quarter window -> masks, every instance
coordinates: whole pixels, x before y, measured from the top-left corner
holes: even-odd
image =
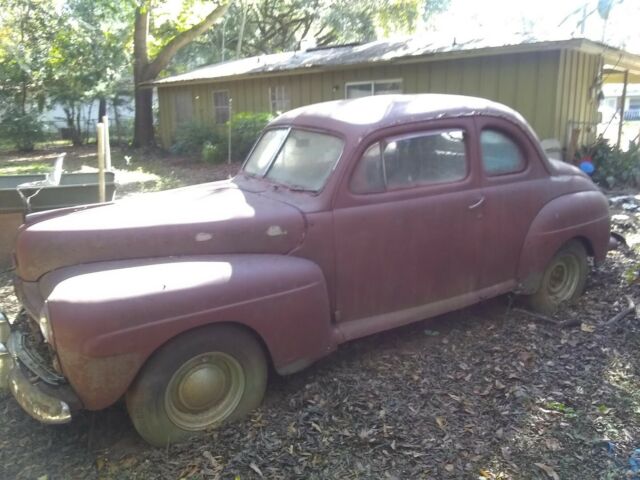
[[[481,134],[480,139],[484,171],[489,176],[493,176],[518,172],[523,170],[525,166],[525,161],[521,149],[511,139],[501,132],[494,130],[484,130]]]
[[[464,179],[467,175],[468,169],[464,130],[447,130],[402,137],[374,144],[366,151],[355,170],[351,183],[351,190],[355,193],[372,193],[418,186],[453,182]]]

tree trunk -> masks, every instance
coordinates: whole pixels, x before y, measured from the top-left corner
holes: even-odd
[[[224,0],[203,20],[189,29],[178,34],[162,48],[153,60],[149,59],[147,43],[149,34],[149,21],[151,2],[146,0],[136,9],[134,29],[134,67],[135,105],[134,136],[133,147],[149,147],[155,145],[152,105],[153,97],[153,91],[151,87],[141,84],[155,80],[162,71],[181,49],[207,30],[225,13],[229,4],[229,0]]]
[[[134,134],[133,147],[150,147],[155,145],[155,139],[153,121],[152,103],[153,99],[153,90],[149,88],[140,87],[136,81],[135,94],[135,109]]]

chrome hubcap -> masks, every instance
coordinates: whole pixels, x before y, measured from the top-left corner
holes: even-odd
[[[579,282],[579,264],[577,259],[571,255],[565,255],[557,260],[550,270],[547,285],[547,289],[549,296],[559,303],[571,299],[575,292]]]
[[[236,359],[222,352],[209,352],[192,358],[178,369],[172,377],[168,385],[165,396],[165,406],[168,417],[175,425],[185,430],[201,430],[219,423],[226,419],[235,409],[240,401],[245,388],[245,378],[243,369]]]

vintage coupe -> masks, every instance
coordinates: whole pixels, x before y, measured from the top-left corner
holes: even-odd
[[[572,166],[548,159],[531,129],[519,114],[504,106],[478,98],[441,95],[391,95],[310,105],[281,115],[267,126],[236,178],[106,204],[29,215],[18,236],[15,252],[15,289],[24,309],[12,323],[0,315],[0,380],[29,414],[45,423],[67,423],[77,409],[100,410],[124,398],[133,423],[144,440],[161,446],[245,415],[261,403],[270,367],[282,375],[299,371],[347,341],[457,309],[510,291],[528,295],[534,308],[548,312],[562,302],[575,300],[584,289],[589,257],[599,264],[605,257],[609,242],[608,202],[588,177]]]

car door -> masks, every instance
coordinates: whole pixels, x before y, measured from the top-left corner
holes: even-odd
[[[495,287],[506,292],[515,286],[518,265],[525,239],[531,223],[546,201],[548,194],[549,176],[530,138],[517,126],[506,119],[490,117],[480,117],[476,119],[478,150],[480,158],[482,194],[484,201],[482,208],[482,246],[480,284],[481,288]]]
[[[392,327],[382,315],[394,312],[420,313],[416,307],[457,297],[477,290],[479,276],[480,223],[477,212],[482,203],[481,192],[473,160],[476,155],[470,147],[470,136],[473,124],[471,119],[459,119],[455,121],[440,121],[432,127],[425,125],[404,132],[388,131],[365,142],[341,186],[334,208],[336,267],[336,297],[337,317],[343,324],[376,317],[379,326],[368,331]],[[358,327],[364,331],[368,328],[365,320]],[[397,323],[405,323],[397,316]]]

